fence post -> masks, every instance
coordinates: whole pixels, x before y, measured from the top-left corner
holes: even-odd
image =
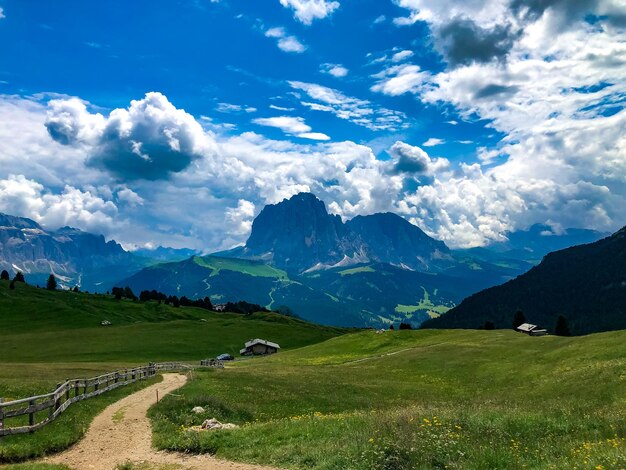
[[[77,379],[74,383],[75,393],[75,397],[78,397],[80,393],[79,390],[79,382]]]
[[[0,397],[0,430],[2,430],[4,426],[4,409],[1,405],[4,401],[4,397]]]
[[[65,396],[66,401],[69,400],[70,396],[70,379],[66,379],[66,383]]]
[[[34,413],[31,409],[31,411],[29,414],[29,426],[33,426],[35,421],[34,418]],[[33,407],[35,405],[35,401],[34,400],[30,400],[29,403],[29,407]]]

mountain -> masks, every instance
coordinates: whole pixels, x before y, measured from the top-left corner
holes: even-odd
[[[133,255],[147,258],[151,260],[161,262],[180,261],[199,254],[198,251],[185,248],[176,248],[159,246],[155,248],[141,248],[131,251]]]
[[[597,242],[573,247],[548,254],[540,264],[521,276],[502,285],[485,290],[471,296],[444,316],[427,322],[424,326],[431,328],[478,328],[488,321],[493,322],[497,328],[509,328],[515,312],[520,308],[528,321],[553,331],[558,315],[564,315],[567,319],[570,331],[575,334],[621,329],[626,329],[626,227],[613,235]]]
[[[496,263],[453,252],[442,242],[431,238],[416,226],[399,216],[389,213],[358,216],[344,223],[338,216],[329,214],[323,202],[311,194],[301,193],[277,204],[266,206],[253,222],[251,234],[244,246],[209,256],[196,256],[180,262],[159,264],[145,269],[119,282],[119,286],[129,286],[136,292],[155,289],[167,294],[196,298],[209,296],[214,303],[243,300],[274,308],[286,306],[304,319],[337,326],[385,326],[391,323],[408,322],[417,327],[424,321],[444,313],[468,295],[512,278],[530,268],[530,264],[517,260]]]
[[[38,224],[30,219],[0,214],[0,269],[7,269],[12,275],[18,270],[24,272],[29,283],[44,285],[49,273],[54,273],[62,287],[78,285],[85,290],[106,290],[117,280],[139,270],[148,264],[147,260],[140,259],[127,252],[115,241],[106,241],[102,235],[96,235],[66,226],[56,231],[46,231]]]
[[[595,242],[611,234],[587,229],[579,229],[571,228],[560,231],[556,231],[550,226],[542,224],[535,224],[527,230],[514,231],[506,234],[507,240],[489,245],[486,249],[493,253],[513,259],[524,260],[537,264],[548,253],[561,250],[573,246]]]
[[[251,234],[244,247],[216,254],[222,256],[259,260],[294,273],[374,262],[384,262],[419,271],[438,270],[437,264],[450,259],[449,250],[444,243],[431,238],[420,229],[396,214],[388,213],[357,217],[344,223],[339,216],[329,214],[324,203],[311,193],[300,193],[277,204],[267,205],[253,222]]]
[[[151,266],[118,283],[119,287],[129,285],[135,293],[155,289],[168,295],[186,296],[190,298],[201,298],[208,295],[215,304],[244,299],[273,309],[286,306],[301,318],[329,325],[346,326],[381,326],[407,321],[417,326],[425,320],[445,312],[474,290],[471,285],[460,291],[453,287],[456,279],[403,269],[384,263],[363,264],[350,267],[339,267],[300,274],[292,274],[259,261],[213,256],[197,256],[184,261]]]

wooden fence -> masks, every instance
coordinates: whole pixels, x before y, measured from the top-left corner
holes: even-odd
[[[59,384],[53,392],[45,394],[7,402],[0,401],[0,437],[10,435],[32,432],[51,422],[61,414],[73,403],[103,394],[116,388],[155,376],[159,371],[169,371],[195,368],[195,365],[186,364],[175,362],[153,363],[146,366],[118,371],[87,379],[69,379]],[[210,364],[201,364],[202,367],[223,367],[223,363],[217,361]],[[11,427],[6,424],[8,419],[20,421],[20,425]],[[26,416],[28,421],[26,425]]]

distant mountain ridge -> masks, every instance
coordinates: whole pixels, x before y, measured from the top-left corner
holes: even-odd
[[[372,262],[384,262],[410,269],[424,271],[437,270],[436,261],[450,258],[450,251],[445,244],[428,236],[418,227],[393,213],[382,213],[366,216],[358,216],[344,223],[338,215],[329,214],[324,203],[311,193],[300,193],[277,204],[265,206],[253,222],[251,234],[244,246],[218,255],[265,261],[277,267],[294,272],[301,272],[338,266],[346,266]]]
[[[115,241],[106,241],[102,235],[96,235],[69,227],[64,227],[54,231],[47,231],[31,219],[0,214],[0,268],[5,269],[12,274],[19,270],[25,273],[30,283],[43,285],[51,272],[56,275],[61,286],[70,287],[78,285],[87,290],[95,290],[101,285],[106,285],[107,290],[114,281],[144,267],[147,263],[127,252]]]
[[[494,323],[497,328],[510,328],[514,313],[519,309],[523,311],[527,320],[553,331],[558,316],[563,314],[567,318],[570,330],[575,334],[621,329],[626,329],[626,227],[611,236],[592,243],[575,246],[548,254],[539,265],[522,275],[502,285],[479,292],[466,299],[444,316],[427,322],[425,326],[435,328],[478,328],[488,321]]]

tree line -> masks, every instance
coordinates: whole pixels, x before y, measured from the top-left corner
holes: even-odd
[[[190,299],[185,296],[167,295],[161,292],[154,290],[144,290],[140,292],[139,297],[137,297],[129,286],[124,287],[113,287],[107,295],[113,295],[116,300],[128,299],[132,301],[137,301],[141,302],[154,301],[175,307],[194,307],[214,311],[214,306],[211,300],[208,296],[198,299]],[[224,306],[224,311],[242,314],[249,315],[255,312],[271,312],[268,309],[260,305],[243,301],[227,302]],[[23,273],[18,271],[12,280],[7,270],[3,270],[0,274],[0,280],[6,281],[10,281],[9,287],[13,290],[16,282],[27,283]],[[46,289],[52,291],[57,290],[58,284],[54,274],[49,275],[46,285]],[[296,317],[292,312],[287,313],[288,309],[280,308],[274,312]],[[71,289],[74,292],[79,292],[78,285]]]

